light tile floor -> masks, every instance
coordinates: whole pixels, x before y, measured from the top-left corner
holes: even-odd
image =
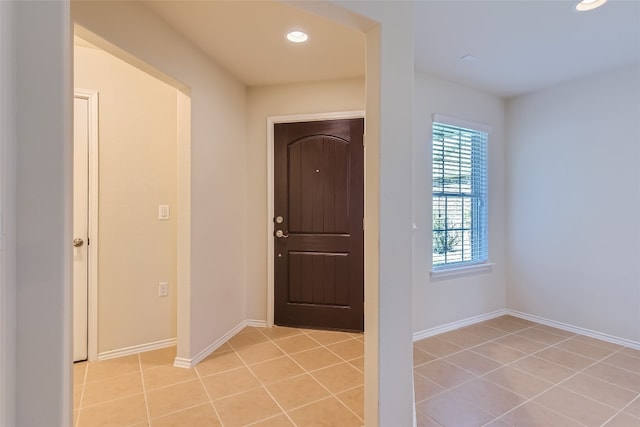
[[[364,338],[362,334],[306,330],[276,327],[270,329],[246,328],[193,369],[174,368],[175,347],[98,362],[74,364],[74,418],[76,427],[101,426],[205,427],[258,426],[363,426]]]
[[[175,349],[170,348],[94,363],[76,364],[74,368],[74,414],[77,426],[174,426],[178,427],[233,426],[323,426],[346,427],[363,425],[363,336],[357,334],[278,328],[269,329],[247,328],[193,369],[172,368]],[[640,351],[508,316],[505,316],[414,342],[414,378],[418,427],[508,426],[575,426],[640,427]]]
[[[640,427],[640,351],[508,316],[504,316],[425,339],[414,343],[414,378],[418,426],[426,427],[437,426],[463,427],[468,426],[538,426],[542,427],[575,426]]]

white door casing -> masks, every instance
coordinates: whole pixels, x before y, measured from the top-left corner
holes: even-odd
[[[73,291],[73,362],[87,359],[88,351],[88,343],[87,339],[88,331],[88,274],[88,182],[88,100],[75,97],[74,102],[74,160],[73,193]]]
[[[274,168],[274,125],[277,123],[289,123],[307,121],[317,121],[341,119],[363,118],[367,117],[364,110],[351,111],[289,115],[267,117],[267,198],[267,295],[267,327],[274,326],[274,253],[273,249],[274,245]]]
[[[73,338],[74,346],[73,357],[74,361],[89,359],[96,360],[97,356],[97,227],[97,211],[98,125],[98,92],[76,89],[74,93],[74,168],[73,235],[74,239],[73,258]]]

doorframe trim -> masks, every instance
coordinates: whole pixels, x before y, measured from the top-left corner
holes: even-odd
[[[99,135],[98,128],[98,91],[94,90],[79,89],[75,88],[73,97],[87,100],[88,126],[88,186],[89,190],[88,205],[88,252],[87,326],[87,356],[89,361],[96,361],[98,357],[98,241],[98,196],[99,158],[98,141]]]
[[[274,225],[273,221],[274,215],[274,179],[273,175],[274,171],[274,125],[280,123],[292,123],[308,121],[319,121],[361,118],[366,120],[366,115],[364,110],[357,110],[353,111],[316,113],[292,115],[272,116],[267,117],[267,207],[267,314],[266,325],[271,328],[274,324],[274,254],[273,250],[274,242]]]

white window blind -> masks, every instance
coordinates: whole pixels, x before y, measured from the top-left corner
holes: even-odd
[[[433,255],[432,262],[434,270],[450,267],[458,267],[487,262],[488,257],[487,208],[487,156],[488,136],[487,132],[433,122],[433,143],[432,158],[433,182],[432,186],[433,196],[432,214],[433,218]]]

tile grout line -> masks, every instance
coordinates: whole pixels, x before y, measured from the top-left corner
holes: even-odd
[[[80,402],[78,404],[77,413],[77,417],[74,421],[74,426],[78,427],[80,424],[80,420],[81,410],[83,406],[82,404],[84,396],[85,389],[86,379],[88,375],[89,366],[89,362],[87,361],[82,363],[86,363],[83,376],[81,388],[80,398]]]
[[[577,370],[570,376],[559,381],[552,383],[552,386],[533,396],[521,404],[502,414],[499,418],[500,418],[509,413],[528,403],[534,403],[567,419],[584,426],[584,424],[539,402],[534,402],[535,399],[552,389],[558,387],[592,401],[600,403],[589,397],[560,386],[562,384],[582,373],[591,377],[589,374],[585,373],[587,369],[602,361],[610,355],[608,355],[598,360],[587,358],[593,360],[592,363],[579,370]],[[510,366],[510,367],[540,380],[547,382],[545,379],[511,365],[522,359],[518,359],[505,366]],[[574,338],[570,337],[550,346],[539,350],[530,354],[530,356],[534,356],[538,353]],[[574,370],[546,359],[538,357],[540,359],[566,369]],[[615,410],[608,405],[605,406]]]
[[[486,342],[474,345],[468,348],[464,348],[459,351],[442,356],[438,356],[425,350],[423,350],[419,347],[417,348],[437,358],[414,367],[414,372],[424,378],[444,388],[444,390],[434,394],[426,399],[422,400],[421,402],[446,393],[454,389],[470,383],[482,377],[505,367],[511,364],[530,356],[532,353],[525,353],[517,349],[503,345],[507,348],[522,352],[525,355],[520,358],[512,361],[508,363],[504,363],[487,356],[474,352],[474,353],[493,361],[501,364],[501,366],[492,370],[486,372],[480,376],[475,374],[467,369],[464,368],[444,359],[446,358],[461,353],[468,350],[473,351],[473,348],[501,339],[507,336],[516,334],[522,330],[510,332],[479,323],[479,325],[504,332],[506,334],[499,337],[489,339],[467,332],[473,335],[486,340]],[[472,375],[474,378],[463,382],[453,387],[448,388],[417,372],[416,373],[416,368],[434,362],[440,360],[453,366],[463,370]],[[551,347],[548,345],[536,351],[541,351],[549,347]],[[443,338],[441,339],[457,346],[459,346]],[[521,330],[536,327],[535,326],[529,326]],[[484,411],[482,408],[478,408],[475,404],[471,405]],[[492,384],[499,386],[501,385],[492,382]],[[437,338],[437,335],[433,336]],[[549,381],[543,380],[547,382]]]
[[[563,418],[577,423],[582,426],[586,426],[582,423],[567,416],[551,408],[549,408],[542,404],[533,400],[559,385],[559,383],[552,383],[546,380],[528,372],[526,372],[516,367],[510,367],[539,380],[543,381],[550,385],[542,391],[536,394],[531,397],[527,397],[510,390],[503,386],[494,382],[489,379],[484,379],[495,385],[525,399],[523,402],[504,412],[484,425],[487,425],[502,418],[506,415],[529,403],[532,403],[540,406],[547,410],[548,410]],[[561,381],[567,380],[575,375],[579,374],[579,372],[575,372],[577,373]],[[514,363],[524,358],[522,358],[510,363]],[[503,367],[509,366],[506,363]]]
[[[298,329],[300,333],[290,336],[273,339],[263,334],[270,342],[283,352],[284,356],[279,357],[286,357],[302,369],[303,373],[272,384],[277,384],[300,376],[307,375],[321,387],[327,391],[330,395],[291,409],[285,410],[270,392],[267,387],[253,372],[250,367],[238,353],[238,356],[264,389],[278,406],[293,425],[298,426],[290,417],[289,412],[297,410],[329,398],[334,397],[343,406],[351,412],[361,421],[363,420],[346,405],[333,393],[315,378],[311,373],[317,371],[309,371],[297,362],[291,355],[314,350],[320,348],[324,348],[344,361],[317,369],[320,370],[329,367],[336,366],[346,362],[342,357],[334,353],[322,343],[315,339],[302,329]],[[319,347],[315,347],[291,353],[282,348],[276,341],[294,337],[301,335],[305,335],[310,339],[317,343]],[[276,417],[277,415],[265,419],[256,421],[250,425]],[[348,341],[355,338],[351,337],[345,340],[336,342],[332,344]],[[262,361],[255,364],[264,363]],[[269,360],[275,360],[276,358]]]
[[[138,392],[140,393],[135,393],[127,395],[122,397],[118,397],[102,401],[86,406],[81,409],[91,409],[96,407],[102,405],[122,400],[136,396],[140,396],[144,394],[144,392]]]
[[[249,427],[254,426],[267,421],[275,419],[280,416],[284,415],[291,421],[287,415],[286,416],[286,412],[282,412],[284,413],[274,415],[263,419],[258,420],[254,422],[247,424],[245,424],[241,427]],[[294,423],[291,424],[295,427],[297,427],[298,426]]]
[[[296,427],[295,421],[294,423],[287,412],[275,398],[267,388],[265,384],[260,380],[240,354],[239,355],[236,350],[236,356],[240,359],[244,366],[253,376],[260,385],[260,388],[266,392],[272,400],[278,407],[288,420]],[[279,416],[281,414],[277,414],[272,416],[262,419],[255,421],[246,425],[251,425],[260,422]],[[276,344],[268,337],[263,334],[262,335],[266,337],[269,343]],[[283,350],[276,345],[281,352]],[[288,356],[286,352],[284,356]],[[278,358],[276,358],[268,360],[274,360]]]
[[[447,388],[424,399],[420,402],[428,400],[453,390],[480,378],[484,379],[499,387],[525,399],[523,402],[498,416],[486,424],[488,424],[501,418],[505,415],[530,402],[534,399],[555,387],[560,387],[561,384],[582,373],[595,379],[628,391],[633,392],[633,391],[620,386],[584,373],[590,367],[607,359],[612,355],[622,351],[625,347],[616,350],[598,359],[593,359],[556,346],[566,341],[575,338],[578,334],[563,337],[564,339],[553,344],[543,343],[539,341],[531,340],[546,345],[544,347],[531,353],[523,353],[523,356],[507,363],[501,362],[489,356],[473,351],[474,348],[499,339],[509,335],[516,334],[521,331],[517,331],[489,340],[484,343],[474,345],[457,352],[449,354],[445,356],[439,357],[419,347],[415,347],[421,350],[433,355],[436,359],[414,367],[414,373],[433,383],[433,380],[417,372],[415,368],[439,360],[449,363],[472,374],[475,378],[448,389]],[[513,391],[501,385],[496,383],[485,377],[491,373],[515,363],[518,361],[537,354],[549,348],[555,348],[591,360],[592,363],[577,371],[570,376],[558,382],[552,383],[536,375],[522,370],[514,366],[512,368],[542,381],[550,385],[541,392],[529,398]],[[481,375],[477,375],[461,366],[457,365],[453,362],[448,361],[444,359],[452,355],[462,352],[469,349],[480,356],[501,364],[498,368],[486,372]],[[537,402],[533,402],[544,408],[566,419],[582,424],[572,418],[560,413]],[[590,400],[595,401],[594,399],[572,390],[562,387],[563,389]],[[567,366],[561,365],[550,360],[542,358],[546,362],[547,362],[563,368],[573,370]],[[623,412],[624,408],[619,410],[616,408],[603,403],[607,407],[617,411],[612,418]],[[446,340],[446,338],[441,338],[442,340],[455,345],[459,344]],[[463,399],[476,408],[482,409],[465,399]],[[521,351],[519,350],[505,345],[506,348]],[[612,350],[601,347],[597,347],[608,351]],[[519,336],[525,339],[532,340],[531,338]],[[625,408],[630,405],[633,401],[627,404]],[[500,345],[504,345],[500,343],[496,343]],[[590,344],[583,343],[589,346]],[[440,384],[434,383],[440,386]],[[534,356],[539,358],[539,356]]]
[[[621,370],[632,373],[640,377],[640,370],[636,371],[635,371],[631,369],[627,369],[626,367],[613,365],[610,363],[606,362],[606,359],[608,359],[617,354],[623,356],[627,356],[626,354],[622,353],[621,353],[624,349],[629,347],[623,347],[608,355],[603,359],[600,361],[608,365]],[[628,356],[632,358],[634,357],[632,356]],[[640,358],[639,360],[639,366],[640,364]],[[640,394],[640,390],[639,388],[639,392]]]
[[[141,375],[143,379],[143,392],[145,396],[145,404],[147,405],[148,425],[152,425],[152,421],[172,415],[204,405],[208,403],[213,406],[211,401],[207,402],[202,402],[166,413],[154,418],[151,418],[148,405],[147,393],[172,387],[199,379],[199,375],[196,369],[192,368],[196,378],[192,378],[187,380],[179,381],[150,390],[147,389],[144,383],[144,370],[142,367],[141,355],[143,352],[137,353],[140,359]],[[155,366],[146,370],[151,371],[172,365],[161,366]],[[207,391],[201,381],[200,382],[208,399],[209,397]],[[214,407],[214,413],[216,412]],[[133,424],[134,427],[137,424]]]
[[[144,395],[144,391],[138,393],[134,393],[124,396],[120,396],[106,400],[100,401],[99,402],[84,406],[78,409],[78,411],[83,410],[94,408],[98,406],[129,398],[135,396]],[[105,381],[109,381],[113,378],[117,378],[135,374],[137,372],[133,371],[125,374],[117,375],[117,376],[88,383],[86,386],[91,385]],[[83,401],[84,399],[84,395],[86,388],[84,385],[83,390]]]
[[[147,417],[147,423],[150,427],[151,423],[151,420],[149,407],[146,388],[145,385],[144,376],[142,367],[142,363],[140,353],[137,353],[138,362],[140,373],[142,388],[143,395],[145,404],[145,408]]]
[[[361,421],[364,423],[364,419],[362,418],[339,398],[337,394],[335,394],[329,390],[318,380],[313,376],[312,372],[316,372],[320,370],[339,365],[340,364],[333,364],[313,371],[309,371],[305,368],[299,365],[302,369],[318,383],[330,393],[334,398],[351,412]],[[321,347],[325,348],[326,350],[335,355],[340,359],[344,361],[341,363],[347,363],[351,367],[362,373],[364,376],[364,372],[361,371],[355,367],[347,360],[332,350],[326,345],[322,343],[310,336],[310,338],[319,343]],[[333,345],[354,340],[359,341],[357,337],[352,337],[351,335],[350,339],[334,342],[328,345]],[[364,387],[364,377],[363,378],[363,384],[352,387],[352,388],[341,391],[339,394],[349,391],[361,386]],[[360,357],[364,357],[364,349],[363,351],[363,355],[349,360],[354,360]]]
[[[623,411],[634,403],[637,402],[639,402],[640,404],[640,391],[637,396],[625,405],[620,411],[633,417],[633,418],[637,418],[640,419],[640,417],[636,417],[636,416],[626,412]]]
[[[559,364],[547,359],[536,356],[539,353],[554,347],[575,337],[575,336],[568,337],[554,344],[545,343],[520,336],[522,338],[545,346],[532,352],[525,353],[518,349],[500,343],[496,343],[512,350],[524,353],[524,356],[509,362],[504,363],[489,356],[473,351],[473,349],[485,344],[478,344],[462,350],[442,356],[438,356],[432,353],[428,353],[436,357],[436,359],[432,360],[416,366],[414,368],[428,364],[435,361],[440,360],[460,368],[473,375],[474,373],[465,368],[445,359],[449,357],[463,352],[468,350],[480,356],[501,364],[502,366],[486,372],[480,376],[484,376],[505,367],[510,366],[513,368],[549,383],[549,381],[545,379],[526,372],[511,365],[529,357],[533,356],[560,367],[567,369],[574,370],[563,365]],[[612,355],[610,354],[600,359],[594,359],[574,353],[572,353],[587,359],[594,360],[594,363],[600,362]],[[521,331],[517,331],[498,338],[486,342],[491,342],[509,335],[516,334]],[[593,365],[593,363],[580,371],[584,370]],[[561,348],[558,348],[558,350],[570,352]],[[468,381],[460,384],[460,386],[468,382]]]
[[[632,404],[637,401],[640,402],[640,392],[638,392],[636,397],[629,402],[603,423],[602,426],[606,426],[609,422],[618,416],[622,414],[627,415],[634,419],[638,418],[634,416],[624,411],[627,408]],[[640,424],[640,419],[638,419],[638,420]]]
[[[424,378],[432,382],[434,381],[426,377],[415,371],[417,367],[433,362],[437,360],[441,360],[472,374],[475,378],[464,382],[451,388],[446,389],[423,400],[423,402],[432,398],[446,393],[478,379],[482,378],[497,386],[502,388],[518,396],[524,397],[526,400],[495,418],[485,425],[493,422],[503,417],[507,414],[528,403],[531,402],[535,403],[546,409],[559,415],[569,420],[577,422],[581,425],[584,425],[572,418],[560,413],[537,402],[533,402],[534,399],[545,393],[555,387],[560,387],[563,383],[576,376],[582,373],[591,377],[589,374],[583,373],[589,368],[600,362],[604,362],[604,360],[621,351],[625,348],[624,346],[614,351],[601,347],[597,347],[611,352],[599,359],[595,360],[581,355],[577,355],[587,359],[593,360],[593,362],[566,378],[558,382],[552,383],[536,375],[524,371],[514,366],[510,367],[545,382],[551,384],[551,386],[543,391],[527,399],[526,397],[512,391],[483,377],[502,368],[513,364],[530,356],[540,357],[535,355],[550,348],[554,348],[574,354],[575,353],[555,346],[581,335],[577,334],[574,334],[570,336],[563,336],[564,339],[552,344],[544,343],[521,335],[517,335],[522,338],[543,344],[545,344],[545,347],[531,353],[527,353],[522,357],[507,363],[503,363],[492,358],[473,351],[473,349],[486,343],[493,342],[510,335],[515,335],[525,330],[534,329],[540,324],[536,324],[517,331],[511,332],[499,337],[488,340],[484,343],[478,344],[462,349],[459,351],[440,357],[418,347],[417,348],[430,354],[437,357],[436,359],[414,367],[414,372]],[[453,355],[466,351],[467,350],[472,351],[476,354],[502,364],[500,367],[487,372],[481,375],[476,375],[468,370],[444,359]],[[549,360],[542,358],[544,361],[566,369],[572,369]],[[594,399],[576,392],[563,388],[563,389],[590,400],[595,401]],[[450,344],[458,346],[460,345],[447,340],[445,338],[439,338],[442,340]],[[561,336],[542,329],[542,332],[560,337]],[[498,343],[496,343],[511,349],[519,351],[521,350]],[[482,410],[466,399],[462,398],[468,403],[477,408]],[[617,409],[605,404],[604,405],[616,411]],[[612,384],[626,390],[627,389],[616,384]],[[477,336],[471,332],[463,331],[464,332]],[[625,408],[631,404],[635,399],[626,405]],[[491,328],[491,326],[481,324],[480,325]],[[608,382],[595,377],[592,377],[601,381]],[[591,345],[584,342],[582,343],[586,345]],[[618,412],[623,412],[622,408]],[[479,337],[485,339],[487,338]],[[618,414],[616,413],[614,417]],[[437,337],[438,335],[433,336]],[[608,364],[606,365],[613,366]]]
[[[453,366],[463,370],[468,373],[474,376],[474,378],[463,382],[455,386],[450,388],[446,388],[442,391],[428,398],[434,397],[445,393],[454,389],[470,383],[476,380],[505,367],[509,366],[522,372],[526,374],[530,375],[547,383],[551,383],[544,379],[524,371],[516,367],[510,366],[515,363],[526,358],[534,355],[553,346],[554,345],[546,345],[546,346],[532,353],[525,353],[525,355],[519,358],[507,363],[503,363],[494,359],[475,352],[474,353],[493,361],[501,364],[501,366],[486,372],[481,375],[477,375],[465,368],[455,364],[455,363],[446,360],[444,359],[453,355],[461,353],[467,350],[466,349],[440,357],[431,361],[425,363],[417,366],[421,366],[440,360]],[[444,386],[426,377],[418,372],[416,373],[424,378],[429,380],[442,387]],[[543,360],[561,367],[567,369],[569,369],[561,365],[555,364],[554,362],[543,359]],[[503,388],[505,388],[489,380],[492,384],[494,384]],[[518,332],[513,332],[504,336],[511,335]],[[472,347],[476,347],[483,344],[479,344]],[[471,348],[468,350],[473,351]],[[413,371],[415,372],[415,366]],[[513,392],[513,391],[506,389],[509,391]]]
[[[151,419],[151,421],[157,420],[173,415],[201,406],[209,404],[210,406],[211,402],[210,401],[208,402],[202,402],[189,406],[170,412],[161,415],[157,417]],[[134,423],[136,424],[132,424],[135,426],[139,425],[139,423]]]
[[[215,405],[213,400],[210,395],[205,385],[204,386],[203,378],[198,371],[195,366],[193,369],[199,381],[201,386],[203,389],[208,400],[209,405],[211,406],[221,427],[224,427],[224,423]],[[235,350],[231,350],[234,352],[235,354]]]
[[[495,338],[489,339],[476,335],[471,332],[465,332],[488,341],[478,344],[465,348],[461,348],[461,350],[450,353],[444,356],[439,356],[419,347],[417,348],[439,359],[443,359],[446,357],[452,356],[467,350],[473,351],[474,348],[490,343],[495,342],[495,343],[513,350],[522,352],[522,351],[513,347],[497,342],[499,340],[509,336],[515,335],[527,329],[535,328],[535,326],[529,326],[523,329],[511,332],[495,328],[488,326],[482,325],[505,333],[505,334]],[[552,346],[555,345],[542,342],[518,335],[518,337],[540,344],[544,344],[546,346],[535,352],[540,351]],[[438,338],[456,346],[460,347],[459,345],[447,340],[444,338]],[[559,343],[574,337],[570,337],[557,342]],[[424,338],[427,339],[437,337],[439,335],[435,335],[432,337]],[[527,355],[531,355],[528,352]],[[430,363],[430,361],[425,363]]]
[[[289,353],[285,351],[285,354],[304,371],[304,373],[311,377],[317,383],[329,393],[331,397],[335,398],[340,404],[357,417],[360,421],[364,422],[364,420],[349,407],[335,394],[314,377],[311,372],[316,372],[322,369],[346,363],[355,369],[359,372],[362,372],[354,367],[346,360],[339,355],[332,351],[327,346],[310,336],[308,337],[318,343],[320,347],[316,348],[323,348],[343,360],[343,362],[324,367],[314,371],[309,371],[292,358]],[[327,397],[313,401],[292,410],[296,410],[327,399]],[[349,341],[350,339],[357,340],[357,338],[350,337],[349,339],[332,343],[331,345],[343,342]],[[341,393],[360,387],[359,385],[346,390],[341,391]],[[314,349],[307,349],[293,354],[301,353],[305,351],[309,351]],[[284,351],[277,343],[272,341],[278,348]]]
[[[616,409],[582,394],[560,386],[564,383],[580,374],[583,374],[596,379],[601,380],[588,374],[585,371],[596,364],[602,362],[614,353],[605,356],[600,359],[596,360],[583,356],[581,357],[593,360],[593,362],[585,367],[577,371],[565,379],[552,383],[552,386],[537,394],[511,409],[505,412],[497,418],[491,421],[492,422],[501,418],[507,414],[514,411],[520,407],[528,403],[534,403],[569,420],[584,426],[584,424],[541,403],[533,401],[543,394],[554,388],[558,387],[587,399],[606,406],[616,411]],[[575,335],[550,346],[543,348],[524,357],[516,360],[505,365],[543,381],[549,383],[547,380],[531,373],[522,370],[514,366],[509,366],[527,357],[532,356],[549,348],[554,347],[561,343],[571,339],[578,335]],[[541,357],[542,360],[563,368],[573,370],[572,369]],[[612,385],[616,384],[608,383]],[[489,381],[493,383],[490,379]],[[602,381],[607,383],[607,381]],[[616,350],[620,351],[621,349]]]

